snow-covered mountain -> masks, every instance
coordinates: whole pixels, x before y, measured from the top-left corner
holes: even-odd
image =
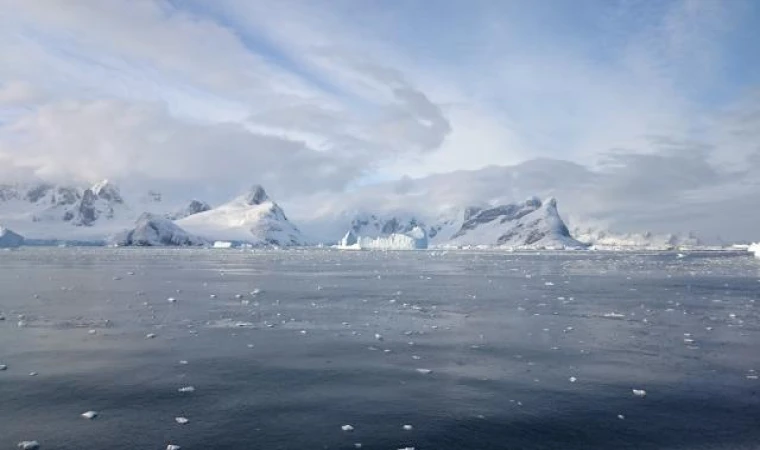
[[[133,225],[136,220],[145,212],[164,216],[184,216],[210,208],[206,203],[196,200],[186,204],[181,208],[177,208],[178,202],[167,201],[160,193],[152,190],[131,196],[124,195],[115,183],[104,180],[91,186],[60,185],[44,182],[22,184],[0,185],[0,221],[23,234],[30,240],[55,241],[79,241],[102,242],[112,235]]]
[[[210,242],[200,237],[192,235],[181,228],[167,218],[147,213],[141,216],[135,223],[135,227],[118,234],[111,239],[112,243],[119,246],[200,246],[209,245]]]
[[[509,204],[486,208],[469,208],[465,210],[463,223],[458,231],[452,235],[445,245],[458,247],[486,245],[504,247],[527,248],[582,248],[586,246],[574,239],[558,212],[556,199],[552,198],[542,201],[535,196],[521,203]]]
[[[0,248],[13,248],[21,246],[24,242],[24,238],[20,235],[4,227],[0,226]]]
[[[261,186],[255,185],[249,191],[227,203],[213,209],[195,214],[177,221],[178,225],[189,232],[211,240],[242,242],[258,246],[275,246],[279,247],[308,245],[309,241],[304,236],[299,229],[288,220],[282,208],[269,197]]]
[[[359,214],[351,222],[348,232],[340,243],[345,247],[348,241],[355,241],[363,247],[369,247],[372,240],[377,241],[377,246],[394,244],[395,240],[407,242],[403,237],[410,236],[417,238],[420,232],[424,233],[425,240],[435,246],[452,247],[469,247],[478,246],[532,248],[582,248],[586,246],[573,238],[557,210],[557,201],[551,198],[544,202],[534,196],[524,202],[494,206],[472,206],[426,219],[419,215],[394,215],[388,218],[381,217],[377,214]],[[418,230],[416,234],[412,230]]]

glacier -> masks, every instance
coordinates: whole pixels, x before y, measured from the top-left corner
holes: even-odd
[[[24,237],[4,227],[0,226],[0,248],[15,248],[23,245],[24,241]]]
[[[189,233],[182,229],[169,219],[148,213],[145,213],[137,220],[133,229],[125,231],[114,236],[109,240],[113,245],[120,246],[206,246],[210,244],[207,240]]]

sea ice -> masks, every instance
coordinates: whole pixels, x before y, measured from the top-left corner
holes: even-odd
[[[91,420],[97,417],[98,416],[98,412],[90,410],[83,413],[80,415],[84,418]]]

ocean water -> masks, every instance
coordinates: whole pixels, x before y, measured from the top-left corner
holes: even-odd
[[[0,252],[0,363],[8,367],[0,373],[0,449],[14,449],[19,441],[37,440],[43,449],[164,449],[169,443],[191,449],[418,449],[758,449],[760,438],[760,261],[740,253],[636,254],[613,253],[361,252],[309,251],[261,252],[84,248],[36,249]],[[80,416],[88,409],[100,413],[93,421]],[[632,389],[647,391],[645,396],[634,395]],[[178,392],[191,385],[194,392]]]

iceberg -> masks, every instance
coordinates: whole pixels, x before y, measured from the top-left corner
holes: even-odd
[[[204,239],[193,235],[187,232],[175,224],[171,220],[145,212],[137,221],[134,228],[126,231],[112,238],[114,244],[120,246],[202,246],[210,244]]]
[[[24,237],[4,227],[0,226],[0,248],[15,248],[21,246],[24,242]]]
[[[753,243],[748,246],[748,250],[749,252],[754,254],[756,259],[760,259],[760,243]]]
[[[393,233],[376,237],[357,236],[353,230],[349,230],[337,247],[344,249],[392,250],[415,250],[428,248],[428,240],[427,233],[420,227],[416,227],[406,233]]]

